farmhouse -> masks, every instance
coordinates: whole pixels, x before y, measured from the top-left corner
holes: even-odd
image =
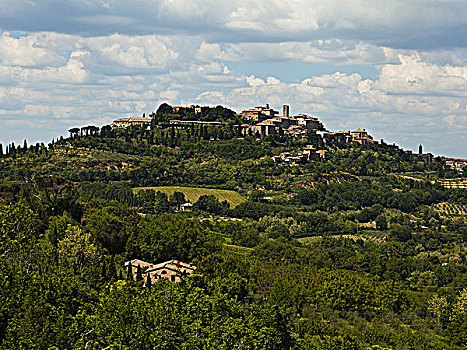
[[[191,203],[187,202],[187,203],[180,204],[179,209],[180,212],[191,212],[193,209],[193,205]]]
[[[156,282],[158,279],[163,278],[169,279],[172,282],[180,282],[182,277],[188,275],[192,274],[196,271],[197,267],[193,265],[189,264],[176,260],[171,260],[158,264],[147,263],[147,262],[137,259],[133,259],[135,260],[128,261],[123,264],[127,269],[129,264],[131,267],[131,271],[133,275],[133,279],[136,280],[136,277],[138,266],[142,269],[142,273],[143,281],[146,281],[149,275],[152,283]]]
[[[146,270],[142,278],[146,278],[148,273],[150,277],[153,284],[156,281],[161,278],[166,278],[173,282],[180,282],[181,278],[184,276],[192,274],[196,271],[196,266],[189,264],[184,263],[176,260],[171,260],[160,264],[154,265]]]

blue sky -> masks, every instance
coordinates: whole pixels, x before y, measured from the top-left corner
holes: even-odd
[[[53,0],[0,0],[0,143],[50,141],[75,126],[107,124],[118,117],[150,113],[161,103],[215,105],[222,104],[240,112],[244,108],[268,103],[277,110],[285,103],[291,105],[291,113],[305,113],[318,116],[329,130],[365,128],[376,138],[414,150],[422,143],[425,151],[435,154],[467,158],[467,2],[463,0],[370,1],[366,0],[307,1],[185,0],[77,0],[73,1]]]

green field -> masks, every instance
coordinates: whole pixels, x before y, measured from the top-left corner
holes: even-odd
[[[203,188],[192,187],[172,186],[162,186],[160,187],[139,187],[132,189],[136,193],[141,190],[147,189],[151,189],[165,193],[170,196],[176,191],[184,193],[186,199],[192,203],[194,203],[198,200],[200,196],[205,195],[213,195],[219,199],[220,202],[225,200],[229,203],[232,208],[247,200],[238,193],[230,190],[215,189]]]

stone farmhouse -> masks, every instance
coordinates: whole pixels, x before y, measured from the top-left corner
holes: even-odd
[[[196,272],[197,267],[193,265],[189,264],[176,260],[170,260],[162,263],[156,264],[149,263],[138,259],[133,259],[135,260],[128,261],[124,263],[125,268],[128,269],[128,266],[131,265],[131,271],[133,275],[133,279],[136,280],[136,277],[138,266],[142,269],[142,273],[143,281],[146,281],[149,275],[151,283],[155,283],[158,279],[164,278],[169,280],[172,282],[180,282],[183,276],[190,275]]]

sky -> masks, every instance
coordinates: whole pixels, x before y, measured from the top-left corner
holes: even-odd
[[[0,143],[49,142],[60,135],[67,136],[69,128],[90,125],[102,126],[122,117],[149,114],[164,102],[174,105],[222,105],[237,111],[268,103],[278,111],[284,103],[290,105],[291,114],[303,113],[317,116],[329,130],[364,128],[376,139],[415,151],[421,143],[424,151],[438,155],[467,158],[467,0],[234,0],[0,0]]]

